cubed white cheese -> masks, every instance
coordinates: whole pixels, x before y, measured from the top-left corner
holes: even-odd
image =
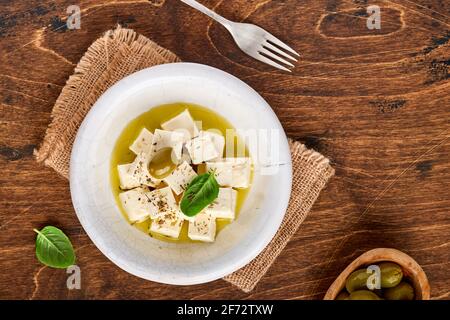
[[[183,143],[197,136],[199,131],[197,126],[191,115],[187,109],[178,115],[171,119],[161,124],[161,127],[165,130],[170,131],[174,131],[183,133],[184,138],[183,139]]]
[[[174,238],[178,238],[183,224],[183,219],[175,212],[166,212],[158,216],[157,218],[153,219],[150,227],[150,231],[170,237]]]
[[[193,179],[197,176],[196,172],[192,168],[187,162],[184,162],[178,166],[170,175],[163,179],[164,182],[178,195],[182,193]]]
[[[231,188],[219,188],[219,194],[217,198],[207,207],[206,207],[204,211],[214,217],[217,218],[229,219],[234,220],[235,216],[236,203],[237,195],[237,191]]]
[[[129,163],[129,164],[118,165],[118,172],[120,184],[120,188],[124,190],[131,189],[138,187],[141,185],[140,181],[136,176],[131,173],[131,167],[133,167],[133,163]]]
[[[223,135],[218,133],[219,132],[205,131],[200,131],[199,136],[205,135],[210,137],[213,143],[218,154],[218,158],[220,158],[223,156],[225,143],[225,139]]]
[[[189,222],[188,235],[189,239],[207,242],[213,242],[215,238],[216,230],[216,222],[214,217],[209,214],[204,212],[201,212],[196,215],[194,220]]]
[[[219,185],[222,186],[238,188],[248,188],[250,184],[251,165],[250,158],[226,158],[220,161],[211,162],[207,162],[207,171],[214,171],[216,179]]]
[[[152,147],[153,135],[150,131],[145,128],[143,128],[140,133],[139,135],[130,147],[129,147],[131,151],[132,151],[137,155],[142,153],[146,154],[150,154],[150,152]]]
[[[181,211],[180,211],[175,198],[170,188],[171,187],[163,187],[165,188],[156,189],[152,191],[152,196],[155,200],[158,207],[158,214],[163,214],[167,212],[173,212],[177,213],[181,218],[182,214]]]
[[[139,154],[135,159],[130,165],[128,169],[130,174],[134,179],[139,181],[140,185],[144,185],[153,187],[157,187],[162,181],[153,177],[150,173],[148,169],[149,157],[145,154]]]
[[[232,164],[232,183],[231,187],[238,188],[248,188],[250,184],[251,170],[251,163],[250,158],[226,158],[225,161]]]
[[[122,206],[126,213],[131,223],[141,222],[144,221],[152,216],[154,216],[157,211],[157,208],[152,201],[150,201],[149,197],[150,191],[146,188],[139,188],[141,187],[124,192],[120,193],[119,196]]]
[[[233,181],[232,165],[222,160],[221,161],[213,162],[206,162],[206,168],[207,172],[214,172],[216,180],[220,186],[226,186],[224,187],[232,186],[233,182],[232,179]]]
[[[165,188],[157,189],[152,192],[157,206],[158,212],[157,216],[153,218],[152,223],[150,227],[150,231],[174,238],[178,238],[183,222],[183,216],[178,207],[176,201],[170,188],[166,186]]]
[[[188,151],[193,164],[199,164],[206,161],[215,159],[219,157],[219,155],[211,138],[209,135],[200,135],[195,138],[190,140],[186,143],[186,147]]]
[[[164,148],[172,148],[172,156],[174,157],[173,162],[178,163],[181,159],[183,143],[184,141],[184,137],[183,133],[156,129],[153,136],[151,154],[150,158],[152,158],[155,153]]]

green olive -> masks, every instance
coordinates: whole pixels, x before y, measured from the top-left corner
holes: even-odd
[[[162,179],[168,176],[175,170],[177,166],[172,160],[172,148],[162,148],[154,154],[148,166],[149,173],[154,177],[158,179]]]
[[[345,286],[348,292],[351,293],[354,291],[362,289],[367,289],[367,280],[370,275],[371,274],[367,273],[366,269],[360,269],[351,273],[347,279],[346,282]]]
[[[352,292],[349,297],[349,300],[383,300],[373,292],[368,290],[358,290],[353,292]]]
[[[341,291],[337,296],[335,300],[348,300],[349,296],[348,291],[347,293],[344,289],[344,291]]]
[[[390,262],[383,262],[378,265],[380,269],[381,277],[381,287],[384,288],[391,288],[397,286],[401,281],[403,277],[403,273],[401,267],[398,265],[394,263]]]
[[[414,298],[414,290],[412,286],[408,283],[406,282],[402,282],[396,286],[392,288],[389,288],[384,291],[384,297],[388,300],[413,300]]]

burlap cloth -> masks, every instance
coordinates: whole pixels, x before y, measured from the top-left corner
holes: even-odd
[[[42,162],[67,179],[69,172],[69,161],[73,142],[80,124],[89,110],[102,93],[119,80],[136,71],[159,64],[181,61],[175,54],[159,46],[144,36],[137,34],[132,30],[119,27],[109,31],[91,45],[76,67],[74,73],[67,82],[55,104],[52,111],[52,119],[39,150],[34,150],[37,161]],[[285,217],[279,230],[267,247],[250,263],[232,274],[228,275],[224,279],[246,292],[250,292],[264,275],[303,221],[323,188],[334,172],[327,158],[316,152],[308,149],[299,142],[289,139],[293,165],[293,181],[291,198]]]

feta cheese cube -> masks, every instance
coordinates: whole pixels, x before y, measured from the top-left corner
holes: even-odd
[[[153,135],[150,131],[145,128],[143,128],[138,136],[131,146],[128,148],[132,151],[137,155],[142,153],[147,154],[151,153],[150,152],[152,147]]]
[[[132,176],[134,180],[139,181],[139,184],[153,187],[157,187],[162,181],[153,177],[150,173],[148,169],[149,157],[145,154],[139,154],[131,164],[128,168],[129,172],[128,174]]]
[[[209,172],[214,172],[216,180],[220,186],[224,186],[227,187],[232,186],[233,182],[232,180],[233,176],[232,171],[232,166],[231,164],[226,162],[221,160],[222,161],[212,162],[206,162],[206,171]]]
[[[212,217],[217,218],[229,219],[234,220],[235,216],[236,203],[237,195],[237,191],[231,188],[219,188],[219,194],[217,198],[207,207],[206,207],[204,211],[212,216]]]
[[[157,189],[152,192],[153,198],[156,202],[158,213],[153,219],[150,227],[150,231],[174,238],[178,238],[184,220],[183,215],[180,211],[177,205],[176,201],[170,188],[166,186],[165,188]]]
[[[160,150],[164,148],[172,148],[172,154],[174,163],[178,163],[180,161],[182,153],[182,149],[184,141],[184,134],[179,132],[175,132],[156,129],[153,136],[152,144],[152,148],[151,152],[150,159]]]
[[[183,224],[183,219],[175,212],[169,211],[171,212],[165,212],[164,214],[160,214],[157,218],[152,221],[150,228],[150,232],[153,232],[174,238],[178,238]]]
[[[192,168],[187,162],[184,162],[178,166],[170,175],[163,179],[164,182],[178,195],[182,193],[193,179],[197,176],[196,172]]]
[[[131,163],[128,164],[118,165],[117,170],[118,168],[118,172],[120,184],[120,188],[124,190],[128,189],[132,189],[140,186],[141,184],[138,178],[132,174],[131,173],[131,167],[134,165]]]
[[[119,196],[122,206],[126,213],[131,223],[141,222],[146,220],[157,212],[157,208],[149,199],[148,195],[150,192],[145,188],[137,188],[121,193],[120,192]]]
[[[163,188],[157,189],[152,191],[152,198],[155,202],[158,208],[158,215],[161,215],[168,212],[173,212],[177,214],[181,217],[182,217],[182,215],[181,211],[180,211],[175,198],[170,188],[171,187],[165,187]]]
[[[170,131],[174,131],[178,132],[183,133],[184,138],[183,139],[183,143],[197,136],[199,131],[197,126],[191,115],[187,109],[178,115],[171,119],[161,124],[161,127],[165,130]]]
[[[250,158],[229,158],[224,161],[232,164],[232,183],[231,187],[238,188],[247,188],[250,186],[251,168],[251,162]]]
[[[215,176],[217,181],[220,186],[224,186],[238,188],[248,188],[250,184],[250,180],[251,166],[250,158],[226,158],[222,160],[214,162],[207,162],[207,171],[215,171]]]
[[[219,155],[212,140],[210,136],[202,134],[202,135],[190,140],[186,143],[186,147],[192,160],[192,164],[199,164],[205,161],[211,160],[215,159],[219,157]]]
[[[203,135],[205,136],[209,136],[214,145],[216,150],[218,154],[218,158],[220,158],[223,156],[225,143],[225,139],[223,135],[215,132],[209,131],[200,131],[199,136]]]
[[[189,222],[188,235],[189,239],[207,242],[213,242],[215,238],[216,230],[216,223],[215,218],[205,212],[201,212],[196,215],[194,220]]]

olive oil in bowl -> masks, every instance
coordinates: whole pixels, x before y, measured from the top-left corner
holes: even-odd
[[[128,219],[120,201],[119,195],[122,191],[120,187],[120,183],[117,168],[118,165],[129,163],[133,161],[136,156],[129,148],[137,137],[142,129],[146,128],[153,133],[155,129],[161,129],[160,124],[172,118],[187,109],[188,109],[194,120],[201,124],[201,130],[208,130],[212,129],[220,131],[225,138],[227,135],[227,130],[235,130],[233,126],[224,118],[211,110],[201,106],[187,103],[173,103],[152,108],[129,123],[120,135],[114,147],[111,159],[110,170],[112,189],[116,202],[120,209],[125,219]],[[149,219],[143,222],[134,224],[135,227],[151,236],[160,240],[172,242],[199,242],[191,240],[188,236],[188,221],[184,221],[178,240],[160,234],[148,232],[152,220]],[[238,218],[239,211],[242,206],[250,188],[244,189],[236,189],[237,193],[236,208],[236,218]],[[245,150],[245,154],[240,156],[249,156],[248,149],[244,147],[244,143],[235,133],[234,149],[235,157],[238,150]],[[232,220],[222,219],[217,219],[217,233],[229,224]],[[203,166],[199,165],[197,169],[199,174],[203,172]],[[181,200],[181,195],[175,197],[178,202]],[[225,145],[224,157],[228,154]]]

